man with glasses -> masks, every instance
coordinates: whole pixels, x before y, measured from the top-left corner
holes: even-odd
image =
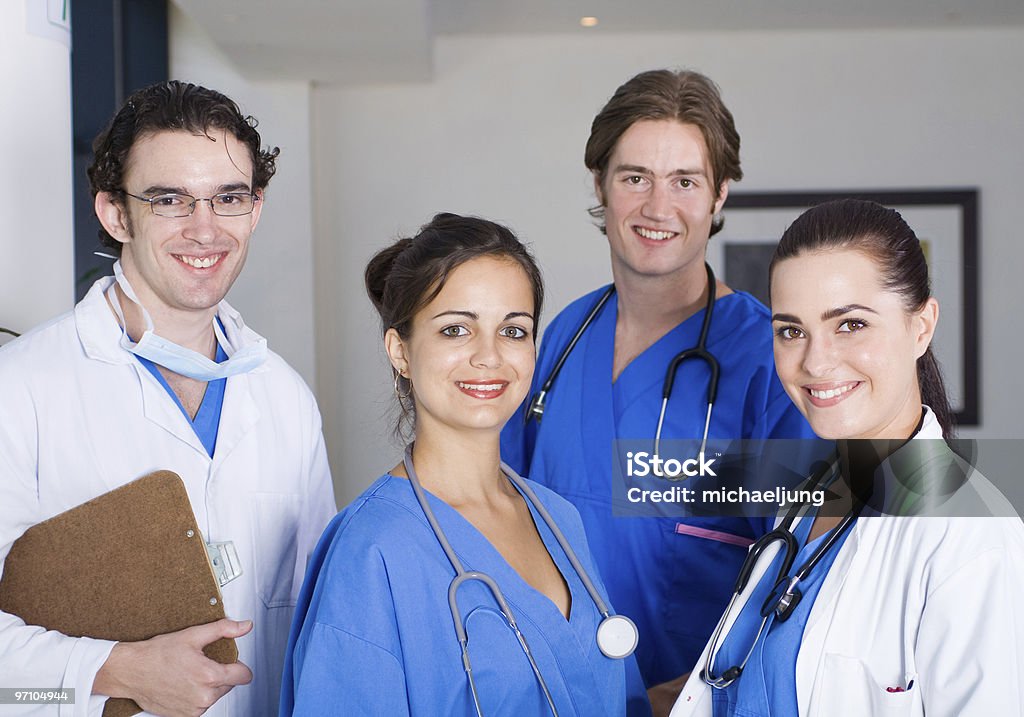
[[[243,117],[234,102],[220,93],[186,83],[166,82],[143,89],[129,98],[94,144],[95,159],[88,171],[104,246],[118,256],[113,276],[100,279],[73,311],[2,348],[0,366],[0,562],[26,528],[159,468],[181,475],[209,551],[240,567],[220,575],[225,609],[232,618],[134,643],[115,643],[47,632],[0,612],[0,687],[75,688],[75,714],[99,715],[107,697],[128,697],[152,714],[275,715],[282,664],[294,604],[307,559],[335,507],[317,405],[303,381],[223,299],[243,267],[251,235],[259,220],[264,190],[274,172],[277,150],[262,150],[254,119]],[[202,647],[222,637],[238,638],[239,662],[223,666],[205,658]]]

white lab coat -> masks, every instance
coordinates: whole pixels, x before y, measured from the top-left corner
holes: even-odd
[[[327,522],[336,512],[318,408],[304,381],[272,351],[262,367],[227,380],[215,456],[211,459],[174,401],[132,354],[119,347],[120,330],[102,294],[114,279],[98,280],[76,309],[0,349],[0,563],[26,528],[157,469],[170,469],[182,477],[204,538],[214,541],[234,541],[244,574],[223,588],[224,605],[229,618],[254,620],[253,632],[238,640],[239,658],[254,671],[253,683],[235,688],[206,713],[215,717],[276,715],[283,659],[294,606],[307,559]],[[95,676],[113,646],[112,642],[70,637],[25,624],[10,614],[0,613],[0,687],[76,688],[76,704],[63,707],[2,707],[3,714],[100,715],[105,698],[89,697]],[[247,342],[259,337],[245,328]],[[237,315],[225,302],[219,310]]]
[[[1018,517],[870,517],[859,518],[825,579],[810,614],[797,657],[796,682],[799,717],[1010,716],[1024,714],[1024,619],[1018,602],[1024,594],[1024,525]],[[699,676],[709,657],[707,646],[672,710],[671,717],[712,715],[711,690]],[[975,473],[969,484],[999,516],[1014,515],[1011,507],[985,479]],[[941,430],[930,411],[917,438],[941,438]],[[748,585],[754,586],[778,551],[774,546],[764,553]],[[738,599],[730,615],[734,619],[743,605]],[[903,688],[903,692],[889,692],[886,688]]]

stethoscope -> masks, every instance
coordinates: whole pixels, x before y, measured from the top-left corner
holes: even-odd
[[[734,587],[733,595],[712,636],[707,664],[700,674],[705,683],[716,689],[724,689],[733,683],[743,672],[771,617],[782,623],[788,619],[803,597],[799,586],[836,543],[852,526],[862,507],[855,500],[855,506],[827,536],[795,573],[789,573],[801,548],[791,529],[798,514],[807,507],[802,503],[791,507],[780,525],[757,540],[751,548],[742,566]],[[740,664],[731,666],[716,676],[715,665],[719,650],[724,642],[723,629],[739,596],[744,590],[759,559],[769,546],[781,542],[785,552],[774,586],[760,609],[762,619],[755,639]],[[812,473],[807,483],[813,488],[826,487],[839,462],[834,460],[823,468]]]
[[[483,717],[468,652],[468,638],[462,616],[456,600],[458,588],[467,582],[476,580],[484,584],[492,594],[506,622],[513,632],[527,658],[552,714],[557,717],[558,713],[546,682],[499,586],[489,575],[479,571],[467,571],[457,556],[430,507],[413,465],[411,444],[405,448],[404,466],[420,506],[445,554],[457,573],[448,588],[448,601],[457,636],[461,649],[463,666],[467,675],[477,715]],[[632,654],[638,642],[638,632],[636,626],[628,617],[612,614],[558,526],[527,483],[506,465],[502,464],[502,472],[530,501],[559,544],[603,618],[596,632],[597,644],[602,654],[613,659],[624,659]]]
[[[678,367],[683,362],[692,358],[703,360],[707,364],[711,374],[708,385],[707,398],[707,409],[700,450],[701,458],[705,453],[711,416],[718,389],[719,377],[719,362],[707,349],[707,339],[712,319],[713,309],[716,298],[716,279],[711,266],[705,262],[708,285],[708,294],[702,326],[696,345],[677,354],[668,365],[662,392],[662,402],[654,442],[654,455],[660,455],[660,440],[665,415]],[[532,417],[540,422],[543,416],[547,396],[568,357],[582,336],[615,291],[614,283],[601,296],[584,319],[574,335],[557,360],[550,374],[541,386],[541,390],[532,397],[524,419],[527,424]]]

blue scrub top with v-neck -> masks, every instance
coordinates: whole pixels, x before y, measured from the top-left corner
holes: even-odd
[[[137,355],[136,359],[153,375],[175,403],[198,437],[211,458],[215,451],[227,380],[226,378],[209,381],[201,403],[194,419],[191,417],[154,362]],[[218,342],[215,358],[215,362],[220,363],[228,359],[227,354]]]
[[[502,457],[515,471],[551,488],[574,504],[581,514],[591,549],[617,611],[634,619],[640,633],[637,660],[648,687],[691,671],[726,605],[748,546],[770,528],[770,519],[625,517],[613,514],[613,448],[615,439],[653,440],[661,406],[661,394],[666,370],[675,355],[696,345],[704,316],[703,309],[677,326],[629,363],[613,383],[612,379],[618,295],[611,297],[568,357],[548,397],[542,421],[523,422],[525,403],[506,425],[502,435]],[[717,299],[706,345],[720,363],[720,385],[709,428],[710,438],[814,438],[813,433],[780,384],[774,368],[770,314],[756,299],[742,291]],[[710,371],[703,361],[686,361],[679,366],[663,429],[664,439],[699,439],[703,433]],[[545,332],[531,390],[536,393],[604,288],[598,290],[566,307]]]
[[[312,557],[299,597],[286,656],[280,715],[314,716],[358,714],[405,715],[469,715],[475,712],[448,601],[449,586],[455,574],[406,479],[385,474],[336,517],[328,527]],[[596,631],[602,617],[549,528],[524,496],[541,539],[570,590],[571,606],[568,620],[548,597],[531,587],[471,523],[446,503],[427,492],[427,500],[465,569],[485,572],[499,584],[549,688],[559,715],[585,717],[651,714],[635,659],[615,660],[603,656],[596,643]],[[469,638],[469,654],[484,715],[544,715],[550,713],[528,660],[489,591],[476,580],[459,587],[457,598]],[[589,554],[578,514],[570,504],[542,486],[531,484],[602,594],[606,594]]]
[[[771,618],[757,643],[741,676],[725,689],[712,690],[713,717],[791,717],[799,714],[796,686],[796,663],[804,631],[813,606],[826,577],[852,530],[852,525],[829,549],[810,573],[799,585],[802,597],[786,621],[778,622]],[[760,609],[772,588],[784,554],[781,550],[762,580],[755,588],[722,645],[715,662],[715,672],[719,674],[730,667],[740,664],[753,643],[762,619]],[[802,519],[795,527],[794,534],[802,546],[792,567],[792,572],[797,571],[829,536],[826,532],[810,542],[806,542],[814,521],[813,515]]]

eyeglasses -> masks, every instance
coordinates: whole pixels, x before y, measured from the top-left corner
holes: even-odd
[[[259,200],[258,196],[251,192],[229,192],[217,194],[210,198],[196,198],[188,194],[174,193],[161,194],[151,197],[138,196],[125,191],[126,195],[135,199],[149,204],[153,213],[159,216],[173,218],[186,217],[192,215],[198,202],[209,202],[212,211],[219,216],[240,216],[249,214],[254,210],[255,202]]]

